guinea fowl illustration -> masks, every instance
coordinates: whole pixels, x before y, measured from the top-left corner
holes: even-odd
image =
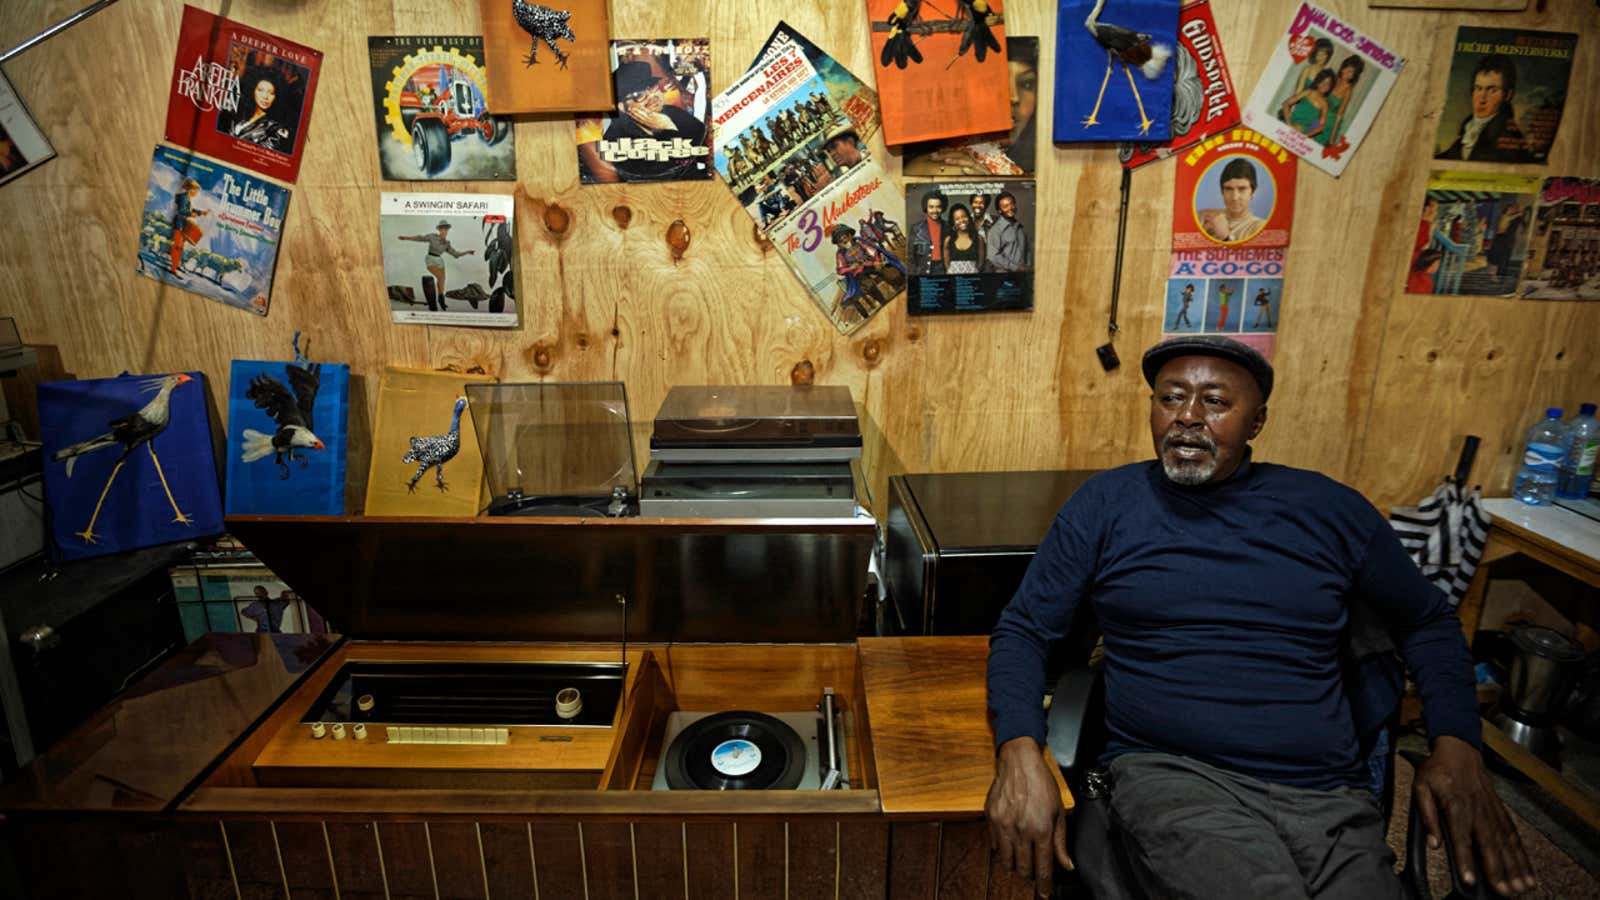
[[[1106,4],[1106,0],[1098,0],[1085,21],[1085,26],[1099,45],[1107,51],[1106,69],[1094,108],[1082,124],[1086,127],[1100,124],[1097,117],[1115,63],[1122,63],[1141,117],[1140,134],[1146,134],[1154,123],[1146,114],[1132,71],[1137,66],[1146,79],[1153,80],[1160,75],[1172,53],[1172,48],[1164,44],[1152,43],[1152,35],[1114,24],[1099,22],[1098,18]]]
[[[324,445],[314,432],[313,408],[320,383],[320,362],[303,366],[290,362],[284,366],[290,387],[267,374],[259,374],[250,381],[246,396],[259,409],[266,411],[278,427],[272,434],[244,428],[242,462],[255,462],[271,454],[282,470],[281,479],[289,479],[292,470],[287,462],[298,459],[304,468],[309,462],[297,451],[305,449],[324,449]]]
[[[558,46],[556,41],[562,39],[572,42],[576,40],[569,23],[571,13],[567,10],[557,10],[550,7],[521,0],[512,0],[513,16],[519,26],[531,36],[532,42],[529,53],[523,62],[529,67],[537,63],[537,47],[542,39],[556,57],[561,68],[567,68],[568,56]]]
[[[450,429],[445,434],[428,437],[410,437],[410,449],[402,459],[403,463],[419,463],[418,470],[408,483],[408,492],[414,492],[416,484],[430,467],[436,468],[437,487],[442,493],[448,489],[443,477],[443,466],[457,455],[460,447],[460,422],[462,414],[467,406],[467,399],[463,396],[455,401]]]
[[[886,67],[892,64],[904,70],[910,61],[922,63],[924,58],[914,43],[915,28],[923,0],[902,0],[886,18],[889,29],[888,37],[880,54],[880,65]],[[987,20],[994,13],[989,0],[958,0],[958,13],[954,20],[963,20],[963,34],[956,56],[963,55],[973,49],[976,60],[981,64],[990,50],[998,52],[1001,47]]]
[[[51,456],[54,462],[65,462],[67,478],[71,477],[77,457],[119,444],[124,448],[103,488],[87,526],[75,534],[89,544],[95,544],[97,536],[93,529],[111,486],[130,455],[142,445],[147,449],[175,516],[174,523],[192,524],[193,520],[181,511],[164,476],[153,442],[168,426],[170,415],[170,395],[174,389],[193,380],[191,376],[179,372],[145,381],[141,386],[142,391],[156,391],[156,397],[135,412],[111,421],[108,432],[57,451]]]

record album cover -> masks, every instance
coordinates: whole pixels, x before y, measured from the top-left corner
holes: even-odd
[[[1002,4],[997,0],[950,0],[949,4],[908,0],[865,0],[871,31],[871,41],[885,142],[895,144],[1010,131],[1012,126]]]
[[[51,535],[63,561],[84,558],[176,541],[207,537],[222,532],[222,509],[207,413],[204,376],[196,371],[49,383],[38,386],[38,395],[45,489]]]
[[[314,362],[299,356],[291,361],[234,360],[231,367],[228,415],[225,507],[227,514],[313,515],[343,515],[349,384],[349,365]]]
[[[393,515],[475,516],[485,505],[482,497],[484,481],[483,461],[465,392],[468,383],[493,383],[493,376],[386,367],[380,379],[364,514],[370,516]]]
[[[1519,292],[1522,298],[1537,300],[1600,300],[1600,180],[1570,177],[1550,177],[1543,182]]]
[[[792,50],[798,50],[821,80],[833,105],[843,112],[855,127],[862,142],[869,141],[879,130],[879,101],[877,92],[866,84],[802,34],[780,21],[749,68],[763,67]]]
[[[1497,28],[1461,27],[1457,32],[1434,149],[1435,159],[1517,163],[1545,162],[1562,118],[1577,39],[1577,34]]]
[[[489,109],[496,114],[540,112],[606,112],[614,107],[608,48],[610,38],[606,0],[549,0],[548,4],[529,0],[479,0],[483,33],[483,51],[489,79]]]
[[[1033,181],[963,181],[910,183],[906,189],[905,220],[908,225],[910,278],[907,310],[912,314],[957,313],[1030,310],[1033,304],[1035,194]]]
[[[1340,176],[1371,127],[1406,60],[1324,8],[1302,3],[1275,48],[1266,68],[1244,107],[1244,123],[1330,175]]]
[[[0,71],[0,184],[4,184],[55,156],[55,151],[4,74]]]
[[[1125,168],[1136,169],[1148,163],[1174,155],[1210,137],[1227,131],[1241,122],[1241,112],[1208,0],[1185,0],[1179,18],[1178,43],[1174,61],[1174,80],[1171,116],[1171,138],[1164,142],[1124,142],[1119,148],[1119,156]]]
[[[907,146],[902,163],[902,172],[907,175],[944,177],[977,176],[1015,176],[1032,174],[1035,166],[1038,114],[1038,37],[1009,35],[1005,39],[1009,85],[1009,99],[1012,121],[1011,131]]]
[[[711,178],[709,121],[711,100],[708,39],[612,40],[610,54],[617,108],[605,117],[579,117],[576,126],[576,138],[582,183],[677,181],[705,180]]]
[[[868,148],[854,117],[839,105],[822,75],[797,43],[789,42],[784,52],[767,57],[713,100],[714,166],[757,225],[808,290],[819,309],[840,332],[851,333],[905,291],[903,248],[892,236],[880,242],[869,235],[876,228],[905,240],[894,219],[903,205],[899,195]],[[859,99],[850,93],[846,106]]]
[[[509,117],[488,114],[486,101],[487,77],[482,61],[482,38],[477,36],[424,37],[414,36],[369,36],[368,43],[380,164],[385,180],[515,180],[514,125]]]
[[[385,193],[381,197],[381,238],[388,305],[395,323],[514,327],[518,320],[515,293],[514,199],[511,195],[477,194]]]
[[[1297,161],[1284,148],[1248,128],[1236,128],[1196,146],[1177,160],[1172,249],[1176,250],[1287,247],[1294,213]]]
[[[1056,142],[1123,141],[1165,141],[1171,137],[1171,111],[1173,91],[1173,53],[1176,45],[1180,0],[1058,0],[1056,70],[1053,135]]]
[[[1419,223],[1407,271],[1407,294],[1512,296],[1527,258],[1530,227],[1542,180],[1536,175],[1496,172],[1431,171]]]
[[[189,6],[184,7],[166,121],[166,141],[290,183],[297,179],[322,60],[322,52]]]
[[[290,194],[288,189],[232,167],[198,157],[170,147],[155,148],[139,235],[138,272],[149,278],[263,316],[268,312],[281,232]]]

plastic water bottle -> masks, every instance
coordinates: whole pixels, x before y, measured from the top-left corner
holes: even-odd
[[[1538,422],[1529,430],[1523,458],[1513,489],[1513,496],[1529,505],[1547,505],[1552,501],[1567,442],[1567,429],[1562,420],[1563,411],[1559,408],[1548,408],[1544,419]]]
[[[1566,423],[1569,432],[1567,452],[1559,473],[1555,496],[1564,499],[1582,499],[1586,497],[1593,477],[1597,455],[1600,455],[1600,419],[1596,419],[1596,405],[1592,403],[1583,403],[1580,408],[1579,414]]]

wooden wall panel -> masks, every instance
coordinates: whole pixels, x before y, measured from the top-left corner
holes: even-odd
[[[298,900],[336,900],[340,897],[335,883],[328,841],[321,822],[281,822],[273,822],[289,896]]]
[[[330,822],[325,825],[340,900],[382,900],[387,897],[386,876],[383,870],[375,823]]]
[[[689,822],[685,827],[685,847],[688,882],[693,888],[696,900],[734,900],[737,896],[734,868],[726,863],[735,857],[734,824],[727,823]]]
[[[480,823],[479,828],[483,849],[483,856],[490,898],[535,897],[531,836],[530,827],[524,823]]]
[[[392,900],[434,900],[437,892],[428,835],[423,822],[382,822],[378,827],[387,895]]]
[[[227,840],[240,900],[276,900],[286,897],[285,881],[272,824],[266,821],[251,820],[226,822]]]
[[[353,513],[362,500],[378,371],[386,364],[485,370],[507,380],[625,380],[642,460],[649,419],[674,383],[783,383],[808,364],[819,383],[846,384],[875,423],[874,483],[887,472],[1111,466],[1150,456],[1138,355],[1159,336],[1174,164],[1157,163],[1135,173],[1123,281],[1119,371],[1101,373],[1092,349],[1105,340],[1119,172],[1111,145],[1040,146],[1036,310],[988,317],[909,319],[899,303],[848,339],[833,332],[721,184],[579,187],[569,119],[554,115],[517,121],[518,183],[460,185],[461,189],[516,192],[523,323],[510,331],[393,325],[387,321],[375,216],[380,190],[423,187],[379,180],[365,45],[367,33],[471,33],[479,27],[475,2],[202,0],[200,6],[319,48],[327,54],[301,176],[291,203],[270,316],[261,320],[135,275],[135,233],[152,147],[161,136],[180,0],[117,5],[10,62],[6,69],[54,142],[60,158],[0,189],[0,216],[19,224],[0,244],[0,315],[16,315],[26,340],[59,350],[63,368],[82,377],[191,368],[207,371],[214,399],[225,398],[231,358],[283,358],[294,330],[306,331],[317,357],[354,365],[348,496]],[[1355,485],[1380,505],[1412,500],[1449,470],[1465,433],[1486,438],[1477,476],[1493,494],[1509,489],[1519,435],[1541,407],[1600,395],[1600,304],[1406,297],[1401,291],[1456,24],[1500,25],[1580,31],[1583,49],[1600,42],[1600,22],[1583,2],[1506,14],[1368,8],[1356,0],[1326,4],[1410,59],[1368,140],[1339,180],[1302,166],[1277,355],[1279,383],[1259,457],[1320,470]],[[833,4],[613,0],[615,36],[708,35],[713,43],[713,90],[727,86],[783,17],[860,74],[871,73],[866,21],[857,6],[842,15]],[[1296,3],[1215,0],[1213,7],[1238,89],[1250,92]],[[1570,105],[1544,173],[1600,176],[1600,107],[1586,101],[1600,77],[1600,56],[1579,50]],[[1053,82],[1055,2],[1010,0],[1005,6],[1009,32],[1042,36],[1041,132],[1047,134]],[[9,44],[78,8],[80,0],[44,0],[0,6],[0,43]],[[663,236],[680,219],[693,234],[687,252],[675,260]]]
[[[579,825],[574,822],[560,823],[533,823],[531,827],[537,884],[536,896],[553,900],[580,900],[585,897],[587,890]]]

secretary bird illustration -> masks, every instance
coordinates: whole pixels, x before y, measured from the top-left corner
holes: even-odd
[[[559,38],[575,43],[575,37],[570,27],[570,11],[557,9],[524,0],[512,0],[513,17],[519,26],[531,36],[532,42],[528,56],[524,60],[525,66],[530,67],[537,63],[537,48],[541,39],[547,44],[563,69],[567,68],[568,56],[558,46],[556,42]]]
[[[289,362],[284,366],[289,386],[264,373],[252,378],[245,394],[258,409],[264,410],[279,427],[270,435],[253,429],[244,429],[242,462],[250,463],[272,455],[282,470],[280,480],[289,479],[292,470],[287,462],[298,459],[304,468],[309,462],[297,451],[305,449],[324,449],[324,444],[313,431],[314,424],[313,409],[320,382],[320,362],[303,366]]]
[[[65,462],[67,478],[71,477],[77,457],[119,444],[124,448],[104,486],[86,528],[74,533],[89,544],[95,544],[97,536],[93,529],[111,486],[130,455],[142,445],[147,449],[175,516],[174,523],[192,524],[193,520],[179,509],[166,480],[152,441],[168,427],[170,416],[170,396],[174,389],[193,380],[190,376],[181,372],[147,380],[139,386],[143,392],[155,391],[156,396],[137,411],[110,421],[108,432],[59,450],[52,455],[53,462]]]
[[[428,437],[410,437],[410,450],[402,459],[403,463],[419,463],[419,468],[408,484],[408,492],[414,492],[416,484],[430,466],[435,468],[438,489],[443,492],[448,489],[443,477],[443,466],[457,455],[460,447],[460,422],[463,411],[467,408],[467,398],[463,396],[455,401],[450,429],[445,434]]]
[[[1132,71],[1137,66],[1146,79],[1153,80],[1159,76],[1172,53],[1172,48],[1164,44],[1152,43],[1152,35],[1114,24],[1100,22],[1098,18],[1106,4],[1106,0],[1097,0],[1084,25],[1099,45],[1107,51],[1106,69],[1094,108],[1082,124],[1087,127],[1099,124],[1097,117],[1115,62],[1122,63],[1141,117],[1140,134],[1147,133],[1154,122],[1146,114]]]

